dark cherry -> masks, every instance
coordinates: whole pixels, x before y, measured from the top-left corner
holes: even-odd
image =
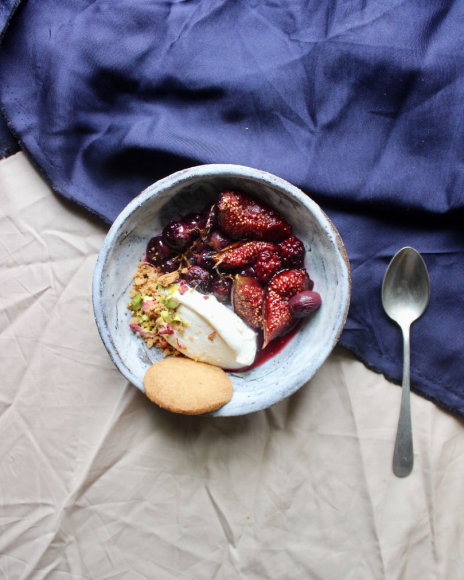
[[[188,227],[192,229],[194,228],[198,228],[199,230],[200,223],[201,223],[203,219],[200,213],[196,212],[191,212],[183,217],[182,222]]]
[[[192,266],[197,265],[197,254],[191,253],[190,252],[185,255],[185,257],[187,262],[189,266]]]
[[[224,235],[221,231],[217,230],[213,230],[208,237],[207,241],[209,245],[213,250],[218,251],[224,248],[232,243],[231,239]]]
[[[186,226],[183,221],[173,221],[168,223],[163,230],[162,235],[163,240],[168,246],[177,251],[181,251],[184,250],[192,243],[194,236],[191,229]]]
[[[198,266],[193,266],[188,269],[185,275],[185,280],[187,284],[201,292],[209,292],[211,285],[212,278],[210,273],[202,267]]]
[[[222,302],[226,302],[230,301],[232,287],[234,282],[229,278],[217,277],[213,279],[211,286],[211,293],[216,297],[218,301]]]
[[[198,253],[205,251],[210,251],[210,247],[209,246],[205,241],[201,240],[199,240],[194,246],[194,250],[197,254]]]
[[[289,308],[294,317],[299,318],[307,317],[315,311],[321,306],[321,298],[318,292],[307,290],[296,294],[289,300],[288,305]]]
[[[178,269],[179,265],[178,261],[172,258],[169,258],[169,259],[162,262],[159,265],[161,269],[164,273],[167,273],[172,272]]]
[[[255,269],[254,270],[253,266],[249,266],[240,271],[240,275],[247,277],[255,278],[257,277]]]
[[[173,255],[173,251],[163,240],[162,236],[156,236],[151,238],[147,245],[146,252],[146,260],[154,265],[160,265],[164,261],[169,258]]]
[[[200,233],[204,226],[204,219],[200,213],[193,213],[193,212],[186,215],[182,220],[182,222],[187,229],[189,230],[193,240],[199,237]]]
[[[210,231],[216,226],[217,222],[217,206],[215,202],[213,205],[209,207],[203,212],[202,217],[204,225],[203,229]]]
[[[196,264],[199,266],[208,270],[210,270],[214,267],[215,263],[215,261],[213,257],[215,252],[211,251],[203,251],[198,254],[197,253]]]

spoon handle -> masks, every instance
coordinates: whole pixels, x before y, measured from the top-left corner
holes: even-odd
[[[403,369],[402,390],[401,405],[395,445],[393,459],[393,471],[396,476],[401,477],[405,477],[411,473],[413,466],[413,446],[410,403],[410,325],[402,327],[403,341]]]

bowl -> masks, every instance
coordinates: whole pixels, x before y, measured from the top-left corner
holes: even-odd
[[[293,227],[293,233],[303,241],[306,251],[306,267],[314,283],[314,289],[322,296],[322,307],[305,320],[300,329],[280,352],[260,366],[244,372],[229,372],[235,393],[230,402],[211,414],[218,416],[242,415],[264,409],[293,394],[315,374],[330,354],[337,342],[345,323],[349,307],[351,283],[349,263],[341,237],[328,217],[312,199],[290,183],[267,172],[243,166],[226,164],[212,164],[198,166],[180,171],[152,184],[130,202],[115,220],[104,241],[95,266],[92,291],[95,320],[102,340],[113,362],[126,379],[143,392],[143,378],[148,367],[163,357],[157,348],[148,349],[143,341],[128,328],[131,314],[127,307],[133,275],[151,237],[159,233],[167,222],[193,211],[200,211],[224,189],[238,190],[262,200],[282,214]]]

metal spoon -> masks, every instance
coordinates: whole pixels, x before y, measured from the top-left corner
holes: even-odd
[[[382,304],[387,315],[400,326],[403,336],[403,368],[401,405],[393,459],[393,472],[399,477],[407,476],[413,469],[413,447],[410,402],[410,325],[422,315],[428,306],[430,295],[430,284],[428,272],[424,261],[419,253],[411,247],[404,247],[395,254],[390,263],[385,274],[382,286]]]

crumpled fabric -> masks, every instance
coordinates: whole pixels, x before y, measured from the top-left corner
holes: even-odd
[[[8,128],[6,121],[0,111],[0,158],[6,157],[20,150],[17,142],[11,134]],[[20,0],[3,0],[0,4],[0,44],[7,25],[19,4]]]
[[[176,1],[134,3],[127,0],[68,1],[31,0],[20,6],[6,31],[0,54],[0,101],[5,115],[19,143],[54,190],[110,223],[134,196],[154,181],[178,169],[203,163],[238,163],[267,170],[299,186],[322,206],[342,234],[352,267],[352,304],[340,344],[354,352],[366,365],[398,383],[402,375],[401,333],[381,309],[380,291],[383,274],[393,254],[405,244],[421,251],[430,273],[432,291],[429,309],[412,328],[411,389],[451,412],[464,416],[463,358],[464,214],[464,47],[462,40],[464,4],[458,1],[322,2]]]
[[[180,416],[159,409],[117,371],[106,352],[93,321],[90,288],[95,261],[108,228],[50,191],[21,152],[0,162],[0,347],[0,578],[7,580],[231,580],[353,579],[357,580],[426,579],[461,580],[464,567],[463,505],[464,459],[464,422],[413,393],[411,398],[414,430],[415,465],[411,475],[401,480],[393,475],[391,466],[401,389],[372,372],[343,349],[337,348],[316,375],[295,394],[266,410],[240,417]]]

